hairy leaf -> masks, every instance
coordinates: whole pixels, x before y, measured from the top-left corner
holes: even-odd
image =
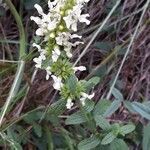
[[[94,136],[91,137],[82,141],[78,144],[78,150],[90,150],[94,148],[98,145],[100,144],[100,139],[98,137]]]
[[[108,108],[104,114],[105,117],[109,117],[110,116],[120,107],[121,103],[122,102],[118,100],[114,100],[111,104],[109,108]]]
[[[123,96],[118,89],[114,88],[113,87],[112,93],[115,98],[116,99],[120,101],[124,100]]]
[[[103,115],[109,107],[111,104],[112,103],[108,100],[102,99],[104,100],[98,100],[100,101],[96,104],[93,114],[94,112],[94,116],[101,115]]]
[[[96,122],[97,125],[104,130],[108,130],[112,127],[111,126],[109,123],[104,117],[100,116],[95,116],[95,118],[94,118]]]
[[[148,125],[144,127],[143,134],[143,140],[142,144],[143,150],[149,150],[150,148],[150,124],[148,124]]]
[[[111,132],[107,134],[102,140],[101,144],[104,145],[110,144],[116,137],[112,132]]]
[[[65,125],[70,125],[83,123],[87,121],[84,115],[84,114],[81,113],[81,112],[77,112],[69,116],[68,117],[65,122],[67,124]]]
[[[129,150],[128,146],[127,145],[122,139],[117,139],[117,138],[110,144],[111,150]]]
[[[131,124],[127,124],[129,125],[125,125],[120,128],[120,134],[124,135],[128,134],[133,131],[135,130],[135,125]]]

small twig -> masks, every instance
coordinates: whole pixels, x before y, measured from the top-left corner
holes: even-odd
[[[17,118],[18,117],[22,110],[27,97],[28,93],[30,89],[30,86],[28,86],[24,97],[18,110],[16,114]],[[38,70],[39,69],[35,69],[31,79],[31,84],[32,84],[34,80]]]
[[[55,98],[55,97],[58,93],[58,91],[56,90],[52,98],[52,100],[51,100],[46,108],[45,112],[44,112],[39,121],[40,124],[44,118],[45,117],[47,112],[48,112],[48,108],[49,108],[52,102]]]
[[[7,63],[18,63],[22,61],[18,61],[8,60],[4,60],[0,59],[0,62]]]

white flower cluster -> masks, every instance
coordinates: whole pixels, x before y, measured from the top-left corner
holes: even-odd
[[[84,44],[80,40],[82,37],[76,34],[72,34],[69,32],[76,32],[77,30],[77,26],[78,22],[85,23],[89,26],[90,22],[87,18],[90,14],[82,14],[82,9],[85,3],[89,2],[89,0],[57,0],[51,1],[49,0],[48,3],[49,10],[47,14],[45,14],[41,6],[37,4],[34,6],[37,10],[39,14],[39,17],[31,16],[31,20],[32,20],[38,25],[38,29],[36,31],[36,35],[42,37],[43,39],[43,43],[50,43],[50,46],[42,48],[41,46],[35,43],[33,43],[33,47],[37,48],[39,53],[39,57],[33,59],[36,64],[35,67],[45,69],[47,74],[46,77],[47,81],[51,76],[54,81],[53,88],[60,91],[64,84],[63,77],[59,76],[56,76],[54,72],[52,72],[52,65],[58,61],[61,56],[65,54],[69,62],[69,60],[72,56],[71,49],[76,46],[80,44]],[[85,105],[85,100],[93,98],[94,95],[87,95],[86,93],[82,92],[81,91],[81,96],[80,100],[83,105]],[[83,66],[78,66],[80,67],[72,67],[73,72],[79,71],[83,71],[87,69]],[[67,101],[66,107],[69,109],[73,106],[73,100],[69,97]],[[50,61],[50,62],[47,66],[43,65],[45,61]],[[76,42],[71,42],[74,38]]]

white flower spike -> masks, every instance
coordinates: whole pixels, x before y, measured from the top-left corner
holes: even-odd
[[[42,45],[41,46],[35,43],[33,43],[33,47],[37,48],[39,53],[39,57],[32,59],[36,63],[35,67],[43,69],[46,71],[46,80],[49,80],[50,77],[52,77],[54,82],[53,87],[54,89],[59,91],[63,90],[64,85],[66,81],[70,76],[71,75],[75,75],[76,70],[77,71],[85,71],[86,67],[85,66],[81,66],[73,67],[73,65],[69,66],[70,68],[65,69],[62,65],[61,69],[58,64],[60,63],[59,58],[61,60],[65,59],[65,62],[66,60],[68,64],[70,64],[69,60],[72,56],[72,48],[77,46],[80,44],[84,44],[81,40],[82,36],[72,33],[72,31],[77,31],[78,22],[85,23],[89,26],[90,22],[87,18],[89,17],[89,14],[84,14],[82,13],[82,9],[85,3],[87,3],[91,0],[76,0],[72,3],[68,3],[68,0],[48,0],[48,13],[44,13],[44,11],[40,5],[36,4],[34,6],[37,10],[39,14],[40,15],[36,17],[32,15],[30,19],[35,22],[38,26],[37,30],[36,31],[36,35],[40,37]],[[83,92],[81,92],[83,89],[79,92],[80,94],[80,100],[83,106],[84,104],[85,106],[85,100],[93,98],[94,94],[90,95],[87,94]],[[67,101],[66,105],[67,109],[71,109],[74,104],[73,101],[75,99],[68,98]],[[62,72],[60,76],[56,76],[56,72],[58,69]],[[67,78],[62,75],[67,74],[68,74]],[[80,82],[77,77],[76,76],[77,82]],[[72,95],[76,97],[78,96],[74,95]],[[69,95],[71,94],[73,93],[69,93]],[[61,95],[62,97],[63,99],[63,95]],[[73,70],[74,72],[71,71]]]

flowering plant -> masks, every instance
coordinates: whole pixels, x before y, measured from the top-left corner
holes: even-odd
[[[86,23],[88,26],[91,22],[88,20],[89,14],[82,14],[82,9],[85,3],[89,2],[89,0],[55,0],[52,2],[49,0],[48,5],[49,10],[46,15],[40,5],[36,4],[34,6],[37,10],[40,16],[38,17],[31,16],[31,20],[36,21],[34,22],[38,25],[38,29],[36,31],[36,35],[42,37],[43,41],[41,46],[33,42],[33,47],[37,48],[39,53],[39,57],[33,59],[36,64],[35,67],[46,70],[46,81],[51,77],[54,81],[53,85],[54,89],[59,90],[62,98],[67,100],[66,106],[69,110],[73,105],[73,100],[79,99],[82,105],[85,105],[85,100],[93,98],[94,93],[90,95],[86,94],[86,87],[84,86],[84,82],[79,80],[74,74],[78,71],[85,71],[87,67],[83,66],[73,67],[73,64],[69,61],[72,56],[72,48],[78,45],[83,43],[81,40],[82,36],[72,33],[77,31],[77,22]],[[69,82],[74,82],[74,88],[72,89]],[[75,38],[75,42],[71,41]]]

